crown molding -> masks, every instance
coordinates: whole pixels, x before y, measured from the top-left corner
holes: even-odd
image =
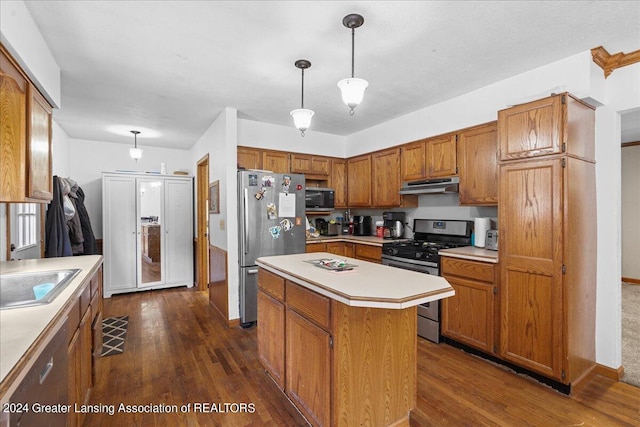
[[[640,49],[626,54],[621,52],[611,55],[603,46],[599,46],[591,50],[593,61],[604,70],[604,75],[606,79],[615,69],[640,62]]]

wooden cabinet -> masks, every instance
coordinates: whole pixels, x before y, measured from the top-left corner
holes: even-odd
[[[325,245],[325,251],[336,255],[343,256],[347,256],[346,252],[345,251],[345,242],[327,242]]]
[[[363,244],[354,244],[355,258],[377,263],[381,263],[382,247]]]
[[[348,158],[347,161],[347,181],[348,189],[347,193],[348,201],[348,206],[353,207],[372,207],[372,201],[371,195],[372,187],[372,179],[371,154]]]
[[[371,155],[372,161],[372,198],[373,206],[378,207],[393,207],[401,205],[401,198],[399,191],[401,186],[400,171],[400,147],[376,152]]]
[[[142,224],[142,250],[143,256],[150,262],[160,262],[160,224]]]
[[[291,173],[298,173],[305,174],[308,179],[328,179],[330,172],[330,158],[328,157],[304,154],[299,154],[293,153],[290,155]]]
[[[329,183],[329,187],[334,189],[334,202],[335,208],[342,208],[346,207],[348,202],[347,177],[347,161],[344,159],[332,158],[331,163]]]
[[[258,318],[257,339],[259,360],[282,391],[285,386],[285,356],[285,328],[284,283],[284,279],[260,268],[258,275]]]
[[[594,127],[582,125],[587,121],[591,120],[592,112],[591,107],[567,93],[563,93],[502,110],[498,112],[500,155],[500,161],[520,159],[548,155],[566,154],[587,160],[594,160],[595,153],[594,134]]]
[[[306,253],[323,252],[327,251],[326,250],[326,244],[322,242],[316,242],[312,243],[306,243],[305,250]]]
[[[442,335],[446,336],[464,344],[477,348],[488,353],[496,353],[497,314],[495,301],[497,292],[497,270],[495,264],[452,258],[442,256],[441,261],[441,268],[442,274],[455,290],[455,296],[442,300]]]
[[[262,169],[262,154],[261,150],[255,148],[245,147],[237,147],[237,163],[238,169]]]
[[[52,197],[51,152],[51,107],[30,82],[17,64],[0,44],[0,98],[2,102],[0,117],[3,126],[0,138],[1,149],[0,166],[2,170],[2,179],[0,183],[0,202],[35,202],[48,203]]]
[[[498,205],[498,166],[497,161],[498,153],[497,122],[487,124],[467,129],[459,133],[459,138],[457,144],[457,160],[459,167],[459,197],[461,205]]]
[[[266,170],[272,171],[275,173],[290,173],[290,155],[288,152],[284,152],[268,150],[264,150],[262,153],[262,168]]]
[[[427,175],[429,178],[446,177],[455,175],[458,173],[457,169],[456,134],[450,134],[432,138],[426,140],[426,162],[428,171]]]
[[[515,107],[514,112],[504,111],[499,116],[501,156],[531,157],[525,161],[501,161],[499,184],[500,202],[498,209],[500,241],[500,300],[501,312],[500,357],[565,384],[581,380],[595,365],[595,340],[596,238],[592,228],[596,221],[595,184],[595,164],[576,156],[579,152],[587,157],[593,148],[594,110],[567,94]],[[551,127],[564,130],[567,152],[572,151],[573,155],[550,155],[558,151]],[[554,113],[557,104],[564,112]],[[562,119],[559,125],[553,117]]]
[[[426,158],[426,144],[425,140],[421,140],[412,143],[406,144],[401,147],[401,175],[403,181],[410,181],[423,179],[427,177]]]

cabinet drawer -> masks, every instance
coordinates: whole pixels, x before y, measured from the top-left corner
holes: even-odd
[[[284,282],[284,278],[278,276],[260,267],[258,274],[258,285],[260,289],[277,299],[284,302],[284,288],[285,284]]]
[[[330,328],[330,299],[324,296],[300,286],[287,280],[286,283],[286,300],[288,307],[290,307],[327,330]]]
[[[69,313],[67,323],[68,328],[68,332],[67,343],[71,342],[80,322],[80,299],[76,298],[74,303]]]
[[[356,244],[355,247],[355,258],[363,258],[369,260],[374,260],[381,263],[382,247],[368,245]]]
[[[472,279],[489,283],[495,283],[495,264],[465,260],[443,256],[441,259],[441,275],[445,276],[450,275]]]

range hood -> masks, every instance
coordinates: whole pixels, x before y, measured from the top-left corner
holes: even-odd
[[[459,177],[452,177],[450,178],[446,178],[430,179],[406,182],[401,186],[400,193],[401,195],[424,194],[458,193],[459,185]]]

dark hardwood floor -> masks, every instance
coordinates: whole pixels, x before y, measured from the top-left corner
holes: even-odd
[[[209,305],[207,293],[191,289],[179,288],[113,296],[105,300],[103,317],[129,315],[129,326],[124,354],[99,359],[97,366],[97,379],[89,403],[93,405],[115,405],[116,414],[88,414],[83,426],[291,426],[306,425],[305,421],[266,375],[257,360],[255,328],[245,330],[238,328],[228,329]],[[411,426],[640,426],[640,389],[597,376],[576,395],[569,397],[535,381],[444,344],[437,345],[418,338],[418,409],[412,418]],[[117,412],[119,403],[134,405],[191,405],[190,412],[137,414]],[[203,402],[216,404],[219,412],[195,412],[192,405]],[[255,412],[231,412],[236,406],[223,406],[229,404],[253,403]]]

